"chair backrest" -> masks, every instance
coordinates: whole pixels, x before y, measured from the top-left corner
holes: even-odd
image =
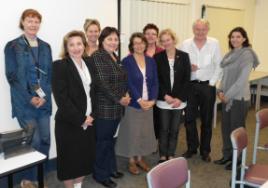
[[[244,127],[239,127],[241,128],[238,128],[233,131],[232,132],[230,136],[231,138],[233,150],[232,169],[232,173],[231,188],[235,188],[236,183],[237,183],[236,179],[238,158],[240,153],[242,152],[242,160],[241,173],[240,178],[244,177],[246,157],[246,151],[248,143],[248,139],[246,131]]]
[[[256,113],[256,126],[254,142],[253,153],[252,163],[255,164],[256,164],[257,156],[257,150],[268,150],[267,144],[263,146],[265,147],[259,146],[259,138],[260,130],[266,127],[268,127],[268,108],[264,108]]]
[[[188,180],[188,169],[187,160],[182,157],[178,157],[180,158],[175,158],[162,163],[156,166],[148,172],[147,177],[148,184],[149,188],[176,188],[182,186],[186,184]]]
[[[233,149],[237,149],[239,154],[243,149],[245,149],[247,147],[248,143],[248,138],[247,133],[244,127],[242,127],[235,129],[231,134],[231,138],[233,146]]]
[[[267,127],[268,127],[268,108],[265,108],[261,110],[256,113],[256,118],[258,124],[259,122],[260,127],[259,128],[261,129]]]

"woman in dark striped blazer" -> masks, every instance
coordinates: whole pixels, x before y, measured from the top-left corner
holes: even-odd
[[[96,181],[107,187],[116,187],[116,183],[110,179],[111,177],[115,178],[119,178],[123,176],[123,174],[117,171],[114,148],[115,142],[114,136],[123,113],[124,107],[128,105],[131,100],[127,94],[127,73],[122,67],[115,53],[113,53],[117,50],[119,43],[119,33],[114,27],[107,27],[102,30],[99,39],[99,50],[93,53],[90,60],[94,68],[96,79],[96,106],[95,104],[96,117],[93,124],[96,126],[96,159],[94,167],[94,172],[93,176]]]

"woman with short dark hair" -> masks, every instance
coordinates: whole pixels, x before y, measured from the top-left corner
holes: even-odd
[[[157,98],[158,90],[157,68],[154,59],[144,54],[147,46],[147,41],[142,33],[133,33],[130,38],[129,47],[131,54],[123,59],[123,65],[127,71],[128,75],[128,91],[131,98],[131,102],[128,107],[125,108],[125,115],[120,124],[120,127],[116,150],[117,154],[129,158],[129,163],[128,168],[129,172],[136,175],[140,173],[138,167],[147,172],[150,168],[143,159],[143,156],[149,155],[155,151],[157,146],[154,134],[153,119],[153,107]]]
[[[160,52],[163,51],[163,48],[159,47],[158,44],[158,39],[159,29],[156,25],[152,23],[148,23],[143,29],[143,33],[148,43],[148,46],[146,50],[146,55],[153,57],[155,54]]]
[[[91,63],[94,67],[96,79],[96,96],[95,103],[96,117],[94,121],[94,124],[96,128],[96,158],[93,177],[99,183],[107,187],[116,187],[116,183],[110,179],[112,178],[121,178],[123,174],[117,171],[116,161],[114,148],[115,144],[115,140],[114,136],[116,132],[119,123],[123,115],[124,107],[128,105],[130,101],[130,99],[127,93],[127,74],[115,53],[119,45],[119,33],[117,29],[112,27],[105,27],[102,31],[99,38],[99,49],[90,56]]]
[[[49,155],[50,141],[50,118],[52,110],[51,97],[51,78],[52,56],[50,45],[36,36],[40,28],[42,17],[38,11],[33,9],[25,9],[21,16],[19,26],[22,30],[23,34],[17,38],[7,43],[4,50],[5,56],[5,64],[6,76],[10,87],[12,111],[12,117],[16,117],[21,128],[28,130],[33,128],[34,132],[32,142],[32,147],[47,156]],[[27,173],[24,178],[32,180],[36,179],[31,173]],[[30,181],[22,181],[20,186],[26,186],[32,184]]]

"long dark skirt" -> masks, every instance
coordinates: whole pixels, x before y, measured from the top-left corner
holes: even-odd
[[[89,127],[85,130],[79,125],[76,126],[63,122],[56,121],[55,130],[56,143],[57,151],[57,174],[59,180],[66,180],[73,179],[90,174],[93,169],[93,164],[95,156],[95,127]]]

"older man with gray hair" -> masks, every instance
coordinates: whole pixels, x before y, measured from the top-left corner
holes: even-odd
[[[222,58],[219,43],[216,39],[207,36],[209,29],[209,21],[202,19],[197,19],[193,24],[193,31],[194,37],[186,40],[182,43],[181,49],[189,54],[191,63],[191,87],[187,101],[185,124],[186,129],[187,143],[188,150],[182,155],[186,158],[190,158],[197,153],[198,146],[200,146],[200,154],[203,161],[210,162],[211,160],[210,155],[211,149],[210,145],[212,134],[212,129],[213,109],[215,101],[216,95],[216,89],[215,85],[219,78],[221,73],[220,64]],[[200,143],[199,140],[198,133],[196,125],[196,119],[198,116],[198,110],[200,113],[201,124],[201,128]]]

